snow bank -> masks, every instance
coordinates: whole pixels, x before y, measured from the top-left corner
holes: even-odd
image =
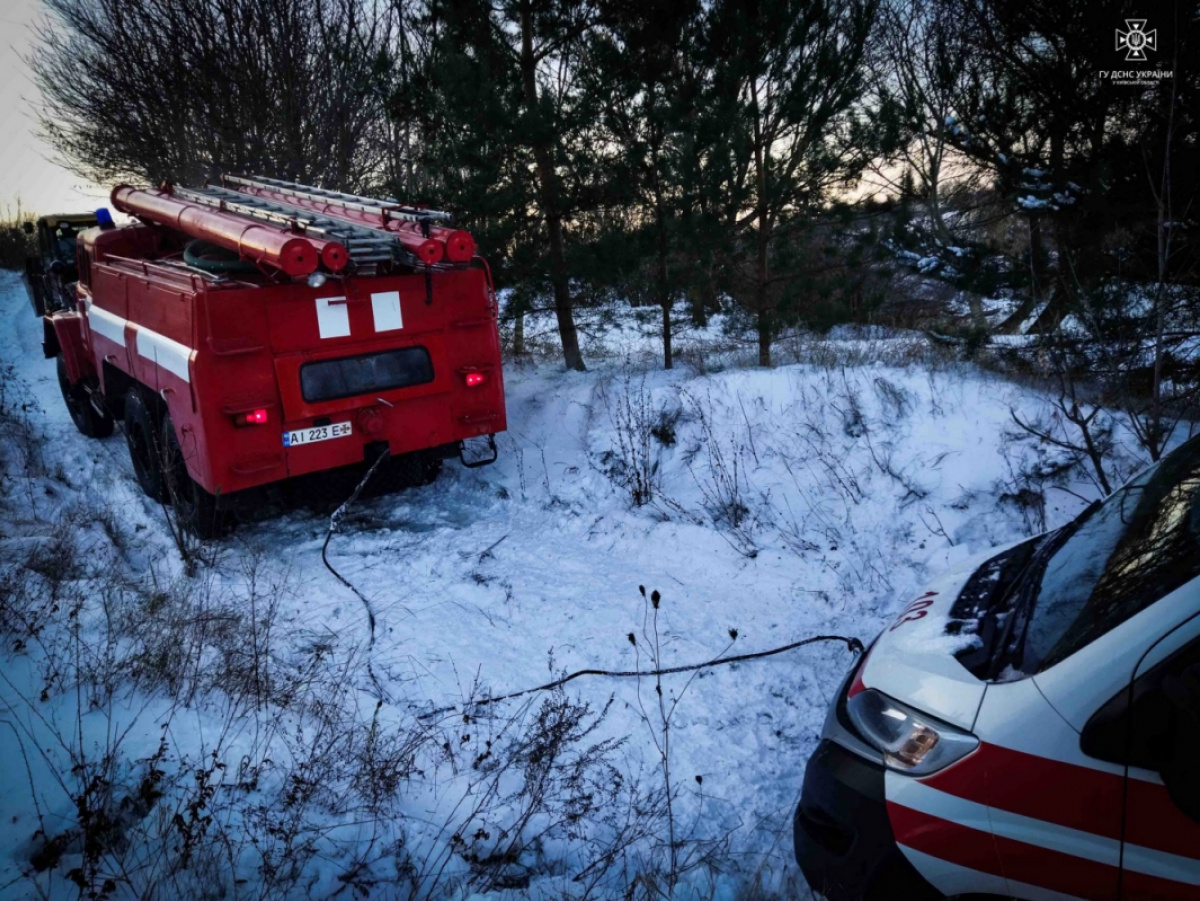
[[[359,503],[329,547],[331,562],[371,600],[378,623],[372,648],[364,606],[320,564],[327,519],[304,509],[239,529],[197,576],[242,599],[271,584],[282,658],[296,660],[320,645],[345,662],[345,697],[377,735],[411,726],[417,713],[457,707],[470,691],[501,694],[545,682],[548,670],[646,668],[650,635],[665,667],[777,646],[820,632],[870,639],[932,575],[967,555],[1021,537],[1036,526],[1026,511],[1003,499],[1030,448],[1006,440],[1011,407],[1034,419],[1043,403],[1036,395],[966,365],[937,371],[876,365],[733,370],[703,376],[686,367],[669,372],[631,368],[648,346],[645,329],[623,324],[593,372],[563,372],[553,365],[510,365],[506,372],[510,431],[499,438],[499,462],[473,472],[452,464],[434,485]],[[852,660],[844,649],[826,644],[774,658],[664,679],[664,692],[673,703],[670,758],[679,834],[722,842],[731,868],[721,884],[730,892],[765,859],[776,889],[798,879],[790,853],[790,815],[832,693]],[[6,434],[7,498],[0,530],[0,567],[55,538],[45,526],[73,511],[99,511],[121,538],[108,575],[142,585],[184,579],[159,507],[138,493],[121,436],[93,443],[76,434],[57,394],[53,363],[40,359],[40,332],[14,275],[0,272],[0,361],[13,367],[3,386],[7,405],[24,404],[31,458]],[[0,729],[0,884],[17,893],[39,810],[70,820],[69,798],[15,733]],[[483,736],[459,724],[454,733],[466,757],[422,758],[396,790],[398,830],[427,857],[471,798],[471,759]],[[663,780],[647,681],[591,678],[572,681],[568,694],[598,710],[613,702],[594,738],[619,742],[622,771],[651,786]],[[380,854],[377,837],[330,813],[328,846],[310,864],[313,889],[335,890],[362,850],[372,879],[398,880],[400,852]],[[159,745],[165,701],[126,692],[82,716],[84,746],[119,720],[127,728],[130,759],[146,759]],[[530,880],[508,895],[574,893],[567,875],[584,860],[565,841],[548,841],[522,861]],[[193,762],[228,723],[212,705],[177,711],[175,750],[191,742]],[[35,667],[16,656],[0,693],[14,708],[40,691]],[[79,712],[74,692],[53,688],[27,723],[42,738],[38,717],[70,724]],[[1043,511],[1051,526],[1064,521],[1082,506],[1070,493],[1050,492]],[[453,847],[445,846],[455,891],[470,891],[473,868]],[[627,475],[641,465],[653,489],[647,503],[633,505]],[[639,584],[663,593],[655,632]],[[644,838],[628,859],[653,864],[655,844]],[[700,893],[717,877],[696,867],[688,877]],[[45,759],[69,771],[63,750],[51,747]],[[717,327],[687,340],[725,341]],[[96,546],[107,540],[102,526],[92,524]]]

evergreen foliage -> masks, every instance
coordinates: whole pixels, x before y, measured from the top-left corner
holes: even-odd
[[[92,180],[198,181],[222,171],[256,172],[352,190],[379,191],[449,209],[475,234],[508,298],[505,314],[519,324],[530,310],[555,312],[566,367],[583,369],[574,309],[615,298],[660,309],[664,365],[673,365],[675,330],[721,310],[757,335],[760,364],[771,365],[771,346],[785,330],[872,320],[906,271],[946,283],[969,300],[974,331],[1056,326],[1062,321],[1113,322],[1101,307],[1126,302],[1113,283],[1189,284],[1200,280],[1200,229],[1195,222],[1200,176],[1200,32],[1182,1],[1155,6],[1156,51],[1147,63],[1125,63],[1111,36],[1132,13],[1126,0],[1075,0],[1036,4],[1003,0],[360,0],[46,0],[53,14],[32,63],[45,99],[42,128],[70,166]],[[1000,293],[1023,299],[1006,322],[988,322],[980,299]],[[1152,72],[1152,83],[1130,86],[1102,75],[1116,68]],[[1164,289],[1140,323],[1162,331]]]

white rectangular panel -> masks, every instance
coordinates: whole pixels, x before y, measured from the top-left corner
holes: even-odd
[[[402,329],[403,325],[399,292],[394,291],[390,292],[374,293],[371,296],[375,330],[377,332]]]
[[[331,297],[315,299],[320,339],[346,337],[351,335],[348,311],[345,305],[345,297]]]

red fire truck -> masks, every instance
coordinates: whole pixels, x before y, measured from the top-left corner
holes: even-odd
[[[444,458],[458,456],[470,467],[495,461],[495,434],[506,426],[495,296],[489,271],[468,233],[450,228],[443,212],[269,179],[227,177],[197,190],[168,185],[153,190],[119,186],[112,193],[112,206],[134,219],[120,228],[101,210],[100,226],[80,234],[75,309],[49,312],[44,319],[44,354],[56,359],[63,396],[77,428],[88,437],[106,437],[120,419],[138,481],[149,497],[172,504],[182,525],[205,538],[219,534],[229,512],[259,508],[294,477],[371,463],[388,451],[388,466],[411,482],[435,479]],[[468,461],[465,441],[484,457]]]

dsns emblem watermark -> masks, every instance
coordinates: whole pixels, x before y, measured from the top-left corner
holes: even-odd
[[[1146,50],[1153,51],[1157,49],[1157,29],[1146,30],[1147,19],[1125,19],[1128,31],[1123,31],[1119,28],[1116,29],[1116,50],[1126,50],[1125,61],[1132,61],[1143,62],[1147,60]]]
[[[1148,61],[1147,53],[1158,50],[1158,29],[1146,29],[1148,19],[1124,19],[1126,29],[1115,28],[1115,48],[1117,52],[1125,51],[1124,62],[1136,64],[1126,69],[1101,70],[1097,73],[1100,79],[1115,85],[1135,87],[1152,87],[1170,80],[1175,76],[1172,70],[1158,67]]]

